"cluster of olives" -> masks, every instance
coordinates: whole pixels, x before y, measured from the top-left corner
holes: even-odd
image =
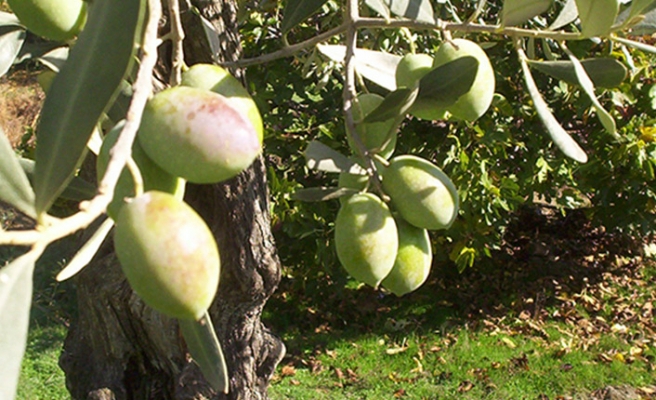
[[[116,223],[114,239],[116,253],[128,281],[137,294],[151,307],[169,316],[185,319],[199,319],[212,302],[217,290],[220,271],[219,252],[212,233],[200,216],[182,200],[185,182],[200,183],[213,183],[232,178],[249,166],[261,151],[263,134],[261,117],[253,100],[237,80],[221,67],[199,63],[183,73],[182,84],[157,93],[147,103],[136,139],[132,148],[132,157],[142,177],[144,194],[136,194],[133,176],[126,166],[116,185],[114,197],[106,212]],[[105,136],[97,161],[97,170],[99,179],[104,175],[112,148],[122,128],[119,124]]]
[[[445,119],[449,114],[456,119],[467,121],[474,121],[482,116],[488,109],[493,99],[495,88],[495,77],[492,65],[484,50],[476,43],[466,39],[457,38],[452,40],[446,41],[440,45],[433,58],[426,54],[409,54],[403,57],[396,69],[396,81],[398,87],[412,87],[424,76],[433,69],[462,57],[469,56],[474,57],[478,62],[478,67],[475,79],[469,91],[458,99],[452,106],[442,107],[433,103],[428,99],[418,98],[409,110],[410,114],[420,119],[433,120]]]
[[[432,262],[432,254],[428,231],[450,228],[458,213],[459,199],[455,185],[439,167],[427,160],[413,155],[402,155],[391,158],[395,149],[398,119],[363,123],[366,116],[377,108],[385,100],[377,94],[361,94],[354,100],[353,113],[356,122],[356,133],[369,153],[378,155],[373,158],[377,175],[375,179],[380,179],[382,190],[390,199],[389,206],[374,193],[368,192],[370,176],[341,173],[338,186],[358,190],[358,194],[340,198],[341,206],[335,222],[335,241],[338,259],[351,276],[373,287],[381,286],[399,296],[412,292],[424,283],[428,276]],[[473,56],[479,64],[471,89],[451,105],[443,108],[427,99],[418,98],[408,110],[415,117],[432,120],[443,119],[449,115],[460,120],[473,121],[483,115],[490,106],[495,90],[494,71],[484,51],[475,43],[465,39],[455,39],[442,43],[434,57],[423,54],[408,54],[400,62],[396,71],[397,87],[415,88],[420,79],[433,69],[464,56]],[[349,145],[355,150],[355,142],[349,138]]]

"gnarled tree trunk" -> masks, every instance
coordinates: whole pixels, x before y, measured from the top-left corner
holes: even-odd
[[[277,287],[280,277],[280,266],[270,229],[268,197],[263,159],[259,158],[249,169],[228,182],[214,185],[188,186],[186,200],[203,216],[215,235],[220,249],[222,269],[218,295],[209,311],[225,354],[230,377],[230,391],[228,395],[214,393],[202,376],[198,368],[189,358],[176,322],[150,309],[134,294],[123,276],[110,243],[76,279],[79,315],[71,324],[59,362],[66,374],[67,387],[74,399],[266,399],[268,383],[285,351],[283,343],[264,327],[259,318],[265,303]],[[192,2],[216,28],[219,34],[224,60],[234,60],[240,54],[235,22],[236,10],[232,0],[196,0]],[[203,31],[193,13],[183,12],[187,38],[185,45],[187,63],[208,62],[211,57]]]

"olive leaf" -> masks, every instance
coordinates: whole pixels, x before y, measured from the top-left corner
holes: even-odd
[[[501,18],[501,25],[506,26],[512,26],[521,24],[538,15],[548,10],[551,6],[553,2],[552,0],[504,0]]]
[[[292,197],[295,200],[310,202],[318,202],[336,199],[343,196],[357,194],[358,190],[342,187],[316,187],[314,188],[307,188],[297,189],[294,193]]]
[[[656,47],[645,43],[635,41],[628,39],[617,37],[613,37],[612,40],[616,41],[625,45],[630,46],[642,51],[647,52],[654,54],[656,54]]]
[[[97,192],[96,186],[76,175],[68,184],[61,194],[60,198],[76,201],[88,200],[94,197]],[[21,167],[27,176],[28,180],[32,183],[35,165],[35,161],[20,157],[19,156],[18,160]]]
[[[21,368],[21,363],[26,346],[32,297],[32,277],[36,261],[42,253],[37,250],[33,250],[15,259],[7,265],[0,267],[0,354],[2,354],[2,362],[0,362],[0,399],[14,399]]]
[[[600,121],[608,133],[610,133],[615,139],[619,139],[616,128],[616,124],[609,112],[605,110],[597,98],[594,89],[594,85],[581,63],[572,52],[565,48],[568,55],[573,64],[576,75],[579,83],[588,97],[591,101]]]
[[[86,145],[100,117],[116,93],[120,83],[133,60],[135,44],[142,32],[141,27],[145,13],[145,0],[125,0],[119,1],[99,0],[90,3],[88,21],[67,61],[54,79],[44,103],[36,133],[37,137],[35,177],[36,208],[38,214],[45,212],[64,189],[86,154]]]
[[[0,25],[0,76],[4,76],[14,63],[26,38],[26,33],[24,29],[19,26],[11,25]]]
[[[402,17],[421,22],[435,23],[434,11],[429,0],[382,0],[389,8],[392,14]]]
[[[95,255],[114,225],[114,220],[107,218],[98,228],[63,269],[58,274],[55,279],[58,281],[63,281],[69,279],[83,269],[92,259]]]
[[[51,50],[37,58],[37,60],[50,69],[55,72],[59,72],[63,66],[66,62],[68,58],[70,50],[69,47],[58,47]]]
[[[361,169],[361,167],[353,160],[325,145],[317,141],[313,141],[308,144],[304,154],[309,168],[327,172],[338,173]]]
[[[365,78],[390,91],[396,90],[396,80],[395,75],[397,66],[402,57],[397,55],[383,52],[363,49],[356,49],[354,55],[354,60],[356,71]],[[344,62],[346,51],[346,47],[342,45],[318,45],[317,48],[321,54],[336,62]]]
[[[214,390],[227,394],[229,389],[229,378],[224,356],[210,317],[208,312],[206,312],[198,321],[182,319],[178,320],[180,329],[188,348],[189,352],[193,359],[199,366],[205,378],[210,384]]]
[[[549,27],[550,30],[554,30],[559,29],[575,21],[578,17],[578,12],[575,0],[567,0],[556,19]]]
[[[646,11],[652,11],[656,6],[656,1],[652,0],[632,0],[630,8],[628,10],[628,15],[627,20],[631,20],[634,17],[641,14]]]
[[[34,205],[34,193],[27,176],[23,170],[15,153],[7,137],[0,126],[0,200],[4,201],[14,206],[27,215],[33,218],[37,217]]]
[[[553,141],[561,150],[567,156],[581,163],[586,163],[588,159],[587,155],[568,133],[563,128],[550,111],[548,106],[541,95],[532,76],[527,62],[525,56],[520,58],[524,79],[530,96],[533,101],[534,105],[539,117],[547,130]]]
[[[656,32],[656,9],[652,9],[646,13],[642,19],[637,23],[631,27],[631,34],[637,36],[650,35]]]
[[[281,26],[281,32],[286,33],[303,21],[311,16],[319,10],[328,0],[288,0],[283,11],[283,18]]]
[[[603,36],[609,34],[619,12],[619,0],[575,0],[581,24],[582,34],[586,37]]]
[[[595,86],[599,87],[610,88],[619,86],[627,76],[628,72],[626,67],[616,59],[608,57],[604,57],[582,60],[580,60],[580,63]],[[570,60],[542,61],[528,60],[530,67],[553,77],[571,84],[579,85],[579,81],[576,72],[574,63]]]
[[[390,19],[390,10],[388,4],[388,3],[383,0],[365,0],[365,4],[370,8],[375,11],[379,14],[386,19]]]
[[[463,56],[435,68],[426,74],[419,82],[419,91],[418,98],[428,99],[440,107],[446,107],[453,104],[463,95],[469,91],[476,77],[479,64],[478,60],[472,56]]]
[[[380,105],[373,110],[364,118],[363,122],[366,123],[382,122],[390,119],[394,119],[404,115],[410,108],[416,99],[419,91],[419,88],[400,88],[388,94]]]

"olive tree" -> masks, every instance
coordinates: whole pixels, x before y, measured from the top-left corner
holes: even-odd
[[[105,241],[115,223],[126,224],[128,212],[147,195],[147,175],[133,148],[143,137],[153,99],[167,87],[184,85],[184,73],[195,64],[222,64],[241,77],[238,69],[312,51],[318,64],[337,66],[343,75],[343,111],[350,154],[342,154],[319,142],[308,142],[305,154],[309,166],[328,173],[340,173],[345,179],[336,187],[306,188],[295,193],[298,200],[326,201],[338,198],[343,202],[335,223],[335,240],[339,261],[354,278],[401,295],[415,289],[425,279],[411,280],[404,268],[420,259],[423,277],[431,267],[427,230],[447,230],[458,216],[460,197],[457,188],[435,163],[412,155],[394,155],[398,129],[406,118],[471,122],[483,117],[494,100],[496,69],[475,39],[486,36],[513,47],[531,103],[557,149],[576,162],[586,163],[590,157],[555,118],[534,79],[534,70],[579,87],[606,133],[621,143],[614,117],[598,99],[597,88],[617,85],[625,79],[626,67],[615,58],[579,58],[570,44],[589,40],[623,49],[628,58],[632,48],[656,53],[651,45],[626,38],[627,32],[652,32],[653,1],[596,1],[506,0],[502,2],[431,2],[427,0],[347,0],[342,3],[326,0],[287,0],[278,26],[283,45],[281,49],[249,59],[240,58],[237,2],[227,0],[181,2],[152,0],[96,1],[69,7],[74,16],[66,20],[38,16],[48,1],[9,1],[16,14],[1,13],[1,41],[7,44],[0,60],[0,72],[5,73],[21,52],[37,58],[57,74],[49,88],[38,125],[35,161],[19,159],[3,137],[0,142],[0,198],[35,220],[35,230],[0,231],[1,245],[20,246],[26,250],[0,270],[0,352],[7,361],[0,368],[0,394],[13,398],[27,334],[32,274],[35,262],[50,243],[86,228],[85,243],[57,278],[77,280],[79,313],[68,334],[60,362],[67,376],[67,386],[73,398],[267,398],[267,386],[284,353],[284,344],[260,322],[261,311],[280,280],[280,267],[271,233],[264,161],[261,155],[235,177],[209,184],[187,184],[184,197],[211,230],[220,251],[220,279],[216,296],[207,310],[191,318],[171,312],[147,277],[138,282],[122,271],[151,262],[118,262],[112,240]],[[427,31],[440,45],[425,55],[397,49],[362,48],[361,33],[379,30]],[[339,14],[341,23],[291,44],[294,30],[321,10],[324,15]],[[99,153],[104,139],[109,156],[95,186],[87,182],[88,151]],[[65,46],[41,54],[24,42],[26,29],[54,40],[68,40]],[[71,215],[55,216],[48,213],[59,196],[79,200],[79,209]],[[123,171],[131,177],[133,193],[117,196]],[[410,237],[425,250],[418,255],[400,255]],[[134,227],[135,244],[151,227],[148,217]],[[105,215],[114,200],[122,207],[110,219]],[[468,263],[468,252],[463,248],[455,258],[458,263]],[[191,99],[159,112],[166,114],[195,100]],[[238,111],[234,120],[238,125],[249,119]],[[119,132],[112,146],[106,145],[112,131]],[[180,151],[193,164],[195,155]]]

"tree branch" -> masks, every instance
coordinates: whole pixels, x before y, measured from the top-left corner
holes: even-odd
[[[127,113],[125,125],[115,145],[110,153],[110,157],[105,174],[99,184],[98,193],[93,199],[80,203],[80,211],[73,215],[36,230],[22,231],[6,231],[0,232],[0,244],[33,246],[35,249],[44,248],[49,244],[88,226],[95,220],[104,213],[114,194],[114,189],[131,153],[131,148],[138,130],[145,105],[152,91],[152,72],[157,60],[157,31],[161,10],[160,0],[148,0],[149,17],[145,28],[141,62],[134,85],[134,94]]]

